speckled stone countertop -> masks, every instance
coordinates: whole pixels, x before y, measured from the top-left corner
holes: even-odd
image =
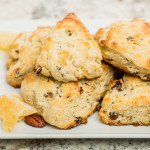
[[[110,18],[122,18],[145,17],[149,17],[150,11],[150,0],[0,0],[0,9],[1,11],[0,16],[0,20],[28,19],[55,19],[64,17],[67,13],[71,12],[75,12],[79,17],[87,19]],[[86,140],[88,139],[76,140],[67,140],[63,139],[63,140],[58,139],[54,140],[44,140],[37,140],[0,140],[0,150],[11,149],[18,150],[47,150],[64,149],[71,150],[75,149],[84,150],[90,149],[91,150],[124,150],[122,149],[131,150],[150,150],[150,139],[94,139]]]
[[[67,13],[72,12],[74,12],[80,17],[88,19],[107,18],[119,18],[126,17],[124,18],[143,17],[149,17],[150,7],[150,1],[148,0],[35,0],[0,0],[0,8],[1,12],[0,15],[0,19],[6,20],[15,19],[31,19],[52,18],[60,18],[64,17]]]

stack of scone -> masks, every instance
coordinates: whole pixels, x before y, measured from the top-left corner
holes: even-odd
[[[7,63],[8,70],[7,77],[8,82],[15,87],[21,86],[21,90],[24,100],[29,104],[35,107],[40,115],[43,117],[46,122],[59,128],[67,129],[87,122],[87,117],[95,111],[100,102],[100,100],[104,95],[108,89],[109,82],[112,78],[114,72],[111,66],[101,63],[102,59],[100,49],[97,43],[81,21],[77,18],[75,14],[70,13],[61,21],[56,24],[56,26],[47,28],[43,27],[34,32],[24,33],[20,34],[13,43],[10,49],[10,59]]]
[[[38,112],[44,119],[48,123],[59,128],[68,129],[78,125],[82,123],[86,123],[88,116],[94,112],[103,98],[102,107],[100,110],[99,115],[101,119],[104,123],[113,125],[134,124],[146,125],[150,124],[150,82],[142,80],[150,80],[150,60],[149,56],[150,36],[150,23],[136,19],[132,21],[121,21],[113,24],[109,27],[100,30],[95,34],[94,38],[74,13],[69,13],[63,20],[59,22],[53,27],[46,27],[38,28],[37,31],[24,33],[20,34],[14,41],[10,49],[10,55],[11,57],[7,62],[8,71],[7,76],[8,83],[15,87],[19,87],[21,84],[21,93],[26,103],[36,108]],[[134,76],[125,75],[118,78],[115,77],[116,71],[119,73],[121,68],[124,72]],[[113,68],[112,65],[120,69],[117,70]],[[105,64],[101,59],[110,64]]]
[[[99,113],[100,118],[104,123],[112,125],[127,125],[131,124],[138,125],[149,125],[150,123],[150,63],[150,23],[144,20],[134,19],[131,21],[119,21],[106,28],[102,28],[96,33],[95,38],[99,43],[104,61],[105,61],[118,68],[119,68],[129,75],[124,75],[122,79],[110,81],[109,90],[106,94],[103,100],[102,104],[102,108]]]

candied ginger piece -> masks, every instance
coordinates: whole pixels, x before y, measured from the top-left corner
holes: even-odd
[[[22,119],[26,116],[37,112],[35,108],[25,103],[21,97],[16,94],[12,94],[14,95],[1,95],[0,98],[0,117],[3,121],[3,129],[7,132],[11,132],[16,124],[18,120]]]

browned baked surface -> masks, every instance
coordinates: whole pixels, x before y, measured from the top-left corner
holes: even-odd
[[[150,82],[148,81],[142,81],[141,79],[131,76],[127,76],[126,74],[123,78],[115,81],[111,81],[110,83],[109,90],[106,94],[104,98],[102,103],[102,107],[99,113],[100,118],[105,124],[114,125],[128,125],[132,124],[137,125],[149,125],[150,123],[150,94],[149,96],[150,90]]]
[[[95,36],[95,39],[99,42],[104,60],[113,65],[125,71],[126,72],[139,77],[143,79],[144,80],[150,80],[150,49],[149,51],[150,43],[150,23],[144,20],[136,19],[134,19],[130,21],[119,21],[114,23],[108,27],[99,29]]]

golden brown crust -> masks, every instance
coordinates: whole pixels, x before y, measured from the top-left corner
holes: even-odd
[[[139,76],[141,78],[145,80],[150,80],[150,59],[149,57],[150,53],[149,49],[150,45],[150,30],[149,25],[150,27],[150,22],[148,22],[144,20],[136,19],[136,18],[131,21],[119,21],[114,23],[108,27],[99,29],[95,36],[95,38],[99,43],[102,51],[102,55],[105,61],[125,71],[126,72],[131,74],[135,76]]]
[[[150,95],[149,97],[150,89],[150,82],[146,81],[142,81],[141,79],[131,76],[124,75],[123,79],[111,81],[110,83],[109,90],[106,94],[104,98],[102,103],[102,107],[99,113],[100,118],[104,123],[112,125],[128,125],[133,124],[133,125],[137,124],[142,125],[149,125],[150,123]]]
[[[41,74],[52,77],[58,81],[64,82],[75,81],[86,78],[91,79],[95,78],[100,76],[102,71],[101,65],[101,61],[102,59],[100,49],[98,45],[89,32],[83,24],[77,17],[74,13],[69,13],[63,20],[58,22],[55,27],[53,27],[49,35],[45,40],[42,47],[41,48],[41,52],[39,56],[36,64],[36,68],[42,67],[42,69]]]
[[[140,126],[145,125],[150,125],[150,122],[137,122],[139,121],[135,122],[128,122],[126,121],[122,123],[120,122],[113,121],[109,119],[107,119],[107,114],[105,117],[105,115],[100,109],[99,116],[101,121],[106,124],[111,125],[119,126],[128,125]]]
[[[50,78],[39,75],[37,76],[35,72],[32,72],[26,75],[24,80],[22,83],[21,87],[21,91],[25,101],[29,104],[37,108],[38,109],[38,113],[42,115],[46,122],[47,122],[52,125],[62,129],[68,129],[87,122],[87,119],[96,109],[97,104],[99,104],[99,99],[104,96],[105,93],[108,88],[108,85],[110,80],[113,76],[113,69],[109,66],[105,64],[102,64],[103,68],[103,75],[100,77],[96,79],[90,80],[81,80],[77,82],[61,83]]]
[[[56,127],[60,129],[70,129],[77,126],[81,124],[85,124],[89,122],[87,121],[88,117],[92,115],[95,111],[97,109],[95,109],[91,111],[87,117],[83,118],[82,117],[82,121],[78,123],[75,123],[74,119],[71,123],[70,121],[70,124],[65,126],[61,126],[57,127],[56,125]],[[55,126],[54,124],[53,126]]]
[[[55,30],[65,27],[63,26],[68,23],[68,25],[71,21],[72,22],[76,24],[74,26],[79,28],[79,31],[80,29],[83,33],[84,31],[84,33],[87,38],[87,40],[91,39],[91,35],[90,35],[89,31],[83,24],[75,14],[76,13],[69,13],[63,20],[58,22],[57,24],[57,28],[56,26]]]
[[[58,128],[61,129],[70,129],[77,126],[81,124],[85,124],[88,123],[88,120],[87,120],[89,116],[90,116],[95,112],[96,108],[95,109],[91,111],[87,117],[83,118],[82,117],[82,121],[78,123],[73,122],[75,121],[72,122],[68,125],[64,127],[64,126]]]
[[[48,33],[51,28],[52,27],[39,27],[36,31],[32,32],[24,32],[18,35],[17,37],[12,44],[11,47],[10,51],[9,52],[11,57],[10,61],[9,59],[6,65],[10,68],[9,69],[7,73],[7,80],[9,84],[15,87],[20,87],[22,81],[25,75],[30,72],[34,70],[37,58],[40,52],[40,48],[43,40]],[[11,62],[11,60],[15,62],[16,63]]]

